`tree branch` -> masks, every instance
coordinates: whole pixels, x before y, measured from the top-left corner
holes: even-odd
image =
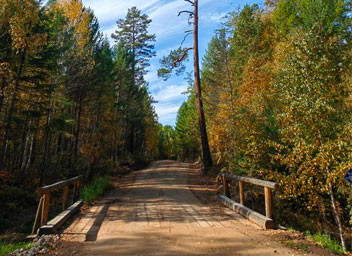
[[[183,42],[182,40],[181,44],[182,46],[188,36],[192,34],[193,32],[194,31],[191,31],[187,32],[187,33],[184,37]]]
[[[194,2],[190,0],[183,0],[187,2],[188,2],[193,6],[194,6]]]
[[[179,17],[182,13],[187,13],[191,16],[195,15],[194,14],[192,11],[188,11],[184,10],[185,11],[180,11],[178,14]]]
[[[188,47],[190,48],[186,48],[183,53],[181,57],[173,62],[173,67],[176,67],[177,63],[181,62],[187,55],[187,53],[188,51],[193,49],[193,47]]]

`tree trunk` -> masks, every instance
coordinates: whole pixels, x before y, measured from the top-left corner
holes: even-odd
[[[198,0],[194,0],[194,25],[193,34],[194,44],[193,48],[194,54],[194,67],[195,85],[197,106],[198,118],[200,130],[201,139],[203,156],[204,164],[204,174],[207,174],[208,168],[212,166],[212,160],[209,147],[207,133],[204,113],[202,100],[201,87],[200,75],[199,62],[198,39]]]
[[[34,151],[33,148],[34,150],[35,140],[34,135],[31,136],[31,141],[29,149],[29,153],[28,158],[25,164],[23,172],[23,175],[26,175],[28,168],[32,160],[32,156]]]
[[[338,226],[341,243],[344,253],[346,251],[346,247],[343,235],[343,230],[340,218],[337,210],[336,203],[333,192],[333,190],[331,182],[329,182],[328,187],[329,187],[330,199],[333,212],[333,214],[335,218],[336,222]]]
[[[5,75],[3,75],[1,81],[0,96],[0,115],[1,117],[3,102],[4,102],[5,94],[6,81],[5,80]]]
[[[46,167],[46,159],[48,144],[49,135],[50,119],[50,111],[51,105],[49,101],[49,108],[47,112],[47,116],[45,129],[45,133],[44,146],[42,158],[42,163],[40,169],[40,177],[39,186],[41,187],[43,183],[44,175],[44,170]]]
[[[25,60],[26,51],[22,54],[20,66],[17,73],[12,100],[9,112],[7,121],[6,126],[5,134],[0,155],[0,169],[1,169],[5,166],[6,162],[6,157],[8,142],[10,131],[13,113],[15,108],[15,105],[20,79],[22,73]]]
[[[27,132],[25,133],[24,134],[24,144],[22,152],[22,156],[20,164],[20,171],[22,176],[24,177],[24,173],[25,167],[28,157],[29,147],[29,142],[31,137],[31,133],[32,117],[29,122],[29,124],[27,128]]]
[[[81,88],[80,91],[80,95],[79,104],[77,120],[77,125],[75,137],[75,141],[74,156],[74,164],[76,164],[78,156],[78,146],[79,142],[80,128],[81,119],[82,105],[83,96],[82,95]]]

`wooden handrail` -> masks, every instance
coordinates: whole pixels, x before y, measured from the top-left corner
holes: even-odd
[[[40,196],[46,193],[51,192],[55,190],[57,190],[65,186],[76,182],[77,181],[81,180],[83,176],[81,175],[79,176],[73,177],[73,178],[61,181],[58,182],[50,185],[48,185],[38,189],[37,190],[38,195],[40,195]]]
[[[220,175],[229,179],[241,181],[264,187],[267,187],[272,189],[276,189],[278,188],[278,184],[273,182],[262,180],[254,178],[239,176],[227,173],[220,173]]]
[[[64,187],[63,191],[62,210],[64,211],[66,208],[68,200],[69,185],[74,183],[73,202],[79,198],[81,181],[83,177],[82,175],[69,179],[65,180],[49,185],[43,187],[38,189],[37,190],[38,195],[41,196],[35,219],[34,226],[33,224],[32,234],[35,234],[38,230],[40,226],[46,225],[48,221],[50,201],[51,196],[51,192],[55,191]]]
[[[244,206],[245,197],[244,196],[244,182],[264,187],[266,217],[271,219],[272,217],[272,189],[276,189],[280,186],[277,183],[258,179],[254,178],[246,177],[239,176],[227,173],[220,173],[219,175],[221,176],[223,181],[223,185],[224,195],[229,198],[230,196],[230,192],[228,186],[228,179],[231,180],[235,180],[239,181],[239,187],[240,205]]]

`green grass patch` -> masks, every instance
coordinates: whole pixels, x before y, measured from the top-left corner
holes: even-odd
[[[112,189],[113,187],[109,177],[101,177],[96,179],[95,179],[92,184],[83,187],[82,192],[82,199],[85,201],[90,202],[100,196],[104,194],[104,192],[105,192]]]
[[[292,242],[288,242],[287,244],[288,246],[297,250],[304,251],[302,252],[309,253],[309,250],[307,245],[305,244],[296,243]]]
[[[26,250],[30,249],[32,247],[32,243],[30,242],[24,242],[12,243],[8,243],[1,241],[0,242],[0,256],[4,256],[9,254],[18,249],[20,249],[22,248]]]
[[[308,231],[306,231],[305,235],[311,238],[320,244],[324,247],[340,255],[343,255],[343,252],[344,254],[341,244],[331,238],[329,234],[319,232],[313,235]]]

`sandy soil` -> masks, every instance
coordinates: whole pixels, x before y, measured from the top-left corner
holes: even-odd
[[[327,252],[310,246],[298,246],[298,251],[283,244],[283,237],[292,235],[289,231],[265,230],[218,204],[211,202],[213,197],[206,187],[197,182],[199,170],[190,168],[189,164],[172,161],[159,161],[154,163],[147,169],[135,172],[121,179],[117,185],[118,189],[114,191],[85,211],[83,215],[75,220],[62,234],[62,241],[58,248],[56,255],[218,255],[331,255]],[[191,176],[191,182],[187,182]]]

